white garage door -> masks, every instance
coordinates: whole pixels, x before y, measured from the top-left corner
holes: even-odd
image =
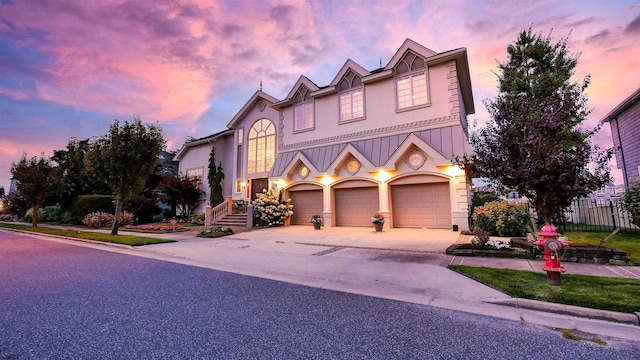
[[[401,185],[391,186],[392,204],[394,227],[418,227],[441,228],[451,228],[451,215],[449,183],[430,183],[428,184],[423,184]]]
[[[302,191],[291,191],[289,194],[291,202],[294,206],[293,211],[293,215],[291,219],[291,224],[296,225],[312,225],[309,220],[313,214],[322,214],[323,206],[323,197],[322,190],[304,190]]]
[[[371,217],[379,210],[378,191],[378,187],[366,187],[364,188],[346,188],[334,190],[335,201],[336,223],[337,226],[372,226]]]

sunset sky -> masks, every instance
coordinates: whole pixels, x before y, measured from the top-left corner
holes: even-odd
[[[64,149],[71,138],[85,139],[106,133],[113,119],[127,120],[138,113],[145,122],[159,122],[168,141],[167,150],[178,150],[189,136],[198,138],[220,131],[263,82],[264,91],[279,99],[285,96],[302,73],[320,86],[327,85],[349,57],[370,71],[386,63],[407,37],[437,52],[466,47],[468,51],[476,111],[469,119],[484,124],[489,117],[481,100],[494,98],[497,94],[496,61],[506,61],[506,47],[515,40],[517,33],[530,27],[545,35],[551,33],[554,42],[567,37],[570,51],[581,54],[574,80],[579,81],[590,73],[592,81],[588,90],[589,106],[593,109],[586,125],[594,127],[603,116],[640,86],[640,1],[605,1],[499,0],[493,1],[451,0],[340,1],[194,0],[75,0],[0,0],[0,185],[9,190],[10,164],[18,161],[24,152],[29,157]],[[595,139],[604,147],[612,147],[608,124]],[[616,170],[616,184],[623,181]]]

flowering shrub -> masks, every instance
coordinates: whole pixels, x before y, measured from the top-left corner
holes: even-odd
[[[488,203],[483,206],[474,209],[473,218],[476,230],[483,230],[493,235],[509,237],[524,236],[527,231],[527,226],[530,220],[528,209],[526,205],[501,201]]]
[[[385,220],[385,216],[379,213],[377,213],[373,215],[371,219],[371,222],[375,224],[384,224]]]
[[[197,236],[198,237],[214,238],[233,234],[233,230],[231,228],[219,227],[211,227],[213,228],[208,228],[201,231]]]
[[[135,226],[131,225],[127,225],[123,227],[126,229],[138,230],[153,231],[174,231],[174,226],[172,225],[141,225]],[[175,225],[175,231],[179,231],[184,229],[185,228],[181,225]]]
[[[262,224],[268,226],[272,226],[283,225],[285,221],[293,215],[293,205],[291,205],[291,199],[283,200],[280,192],[276,193],[272,190],[265,191],[261,194],[257,194],[257,198],[253,201],[254,210],[258,216]]]
[[[114,215],[99,211],[95,211],[84,216],[82,223],[86,226],[94,228],[108,227],[113,225]]]
[[[83,219],[82,223],[86,226],[94,228],[109,227],[113,226],[114,215],[99,211],[98,211],[87,214]],[[119,218],[120,226],[128,225],[132,223],[133,215],[128,212],[124,212]]]
[[[9,214],[0,214],[0,221],[14,221],[14,222],[18,220],[18,219],[17,215]]]

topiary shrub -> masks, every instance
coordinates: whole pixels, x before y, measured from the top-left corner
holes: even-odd
[[[501,201],[488,203],[483,206],[475,208],[473,215],[473,219],[475,226],[474,230],[483,230],[495,236],[508,237],[515,237],[524,236],[527,231],[527,225],[529,222],[529,212],[526,205]]]

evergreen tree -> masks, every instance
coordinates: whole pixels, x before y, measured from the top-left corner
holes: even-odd
[[[84,160],[85,156],[89,149],[89,139],[81,140],[72,137],[67,146],[67,150],[54,150],[53,155],[51,159],[56,163],[59,175],[63,178],[64,186],[63,190],[58,195],[57,202],[64,207],[68,207],[79,195],[110,194],[111,190],[104,182],[97,178],[87,171]]]
[[[109,186],[116,198],[116,206],[111,234],[117,236],[120,216],[122,212],[124,203],[142,190],[148,177],[154,172],[158,157],[164,147],[165,143],[161,128],[156,124],[143,124],[137,115],[130,121],[126,121],[121,127],[119,122],[116,118],[111,125],[108,133],[91,141],[89,151],[85,156],[85,163],[89,172],[102,179]]]
[[[225,177],[222,166],[221,161],[216,168],[215,150],[215,146],[212,146],[209,159],[208,178],[208,182],[210,190],[210,204],[214,207],[224,202],[222,183]]]
[[[531,28],[520,33],[514,44],[508,45],[508,61],[499,65],[499,93],[493,101],[484,100],[491,118],[486,127],[471,135],[471,142],[475,155],[461,162],[476,176],[487,178],[494,185],[503,192],[514,190],[527,197],[545,222],[550,224],[553,217],[571,204],[573,200],[585,196],[610,181],[608,163],[612,151],[603,151],[590,143],[590,138],[599,129],[587,130],[580,126],[589,113],[585,92],[590,80],[587,76],[582,83],[570,82],[578,61],[578,55],[569,55],[565,38],[553,45],[550,35],[545,38],[539,34],[533,34]],[[591,172],[588,167],[591,161],[596,165]]]

